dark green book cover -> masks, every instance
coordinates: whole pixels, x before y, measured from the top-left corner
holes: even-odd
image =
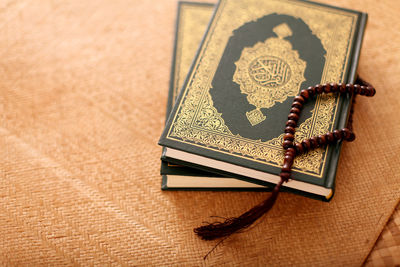
[[[167,118],[189,69],[191,62],[195,56],[198,47],[210,21],[215,5],[206,3],[186,2],[178,2],[178,7],[175,42],[171,72],[170,86],[168,98],[167,111]],[[270,190],[266,187],[240,180],[226,177],[221,175],[200,170],[180,165],[172,164],[162,160],[161,166],[162,184],[162,190],[182,189],[191,190]]]
[[[335,82],[354,82],[361,43],[367,15],[359,12],[306,1],[281,1],[273,0],[235,1],[221,0],[218,6],[176,103],[160,139],[159,144],[168,148],[163,158],[171,162],[180,163],[226,175],[233,175],[239,178],[251,178],[272,183],[278,182],[280,167],[283,161],[282,134],[292,100],[303,88],[320,83]],[[296,134],[296,142],[345,126],[350,108],[351,97],[347,95],[337,95],[329,94],[316,97],[315,101],[306,104],[301,116]],[[340,144],[318,149],[296,158],[293,170],[293,180],[285,184],[288,189],[303,190],[293,185],[300,184],[329,189],[333,189],[340,150]],[[331,193],[325,197],[331,198]]]

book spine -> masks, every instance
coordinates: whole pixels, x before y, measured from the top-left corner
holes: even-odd
[[[356,79],[357,73],[357,69],[360,55],[361,47],[366,25],[367,21],[367,13],[360,13],[357,23],[357,31],[355,41],[352,48],[351,59],[349,66],[350,66],[347,71],[348,75],[343,82],[349,83],[353,83]],[[332,166],[331,169],[327,170],[327,175],[325,187],[330,188],[334,188],[335,179],[339,160],[341,151],[342,143],[332,146],[333,153],[332,154],[332,158],[330,166]],[[338,112],[341,116],[340,116],[336,125],[336,129],[341,129],[346,127],[350,113],[353,97],[347,94],[344,99]]]

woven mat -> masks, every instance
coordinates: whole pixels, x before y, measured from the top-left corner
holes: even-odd
[[[282,194],[273,210],[252,230],[225,240],[204,262],[202,258],[216,243],[199,240],[190,230],[211,215],[230,216],[237,215],[264,199],[270,193],[238,192],[161,192],[159,170],[160,149],[156,143],[163,127],[173,42],[176,1],[122,1],[7,1],[0,2],[0,45],[2,53],[0,61],[0,265],[81,265],[104,264],[127,265],[218,265],[222,264],[245,265],[359,265],[363,263],[390,217],[400,197],[400,119],[398,115],[400,98],[396,85],[400,84],[400,38],[398,30],[400,8],[396,1],[377,2],[373,0],[331,1],[336,5],[364,10],[370,15],[358,72],[377,87],[378,94],[372,99],[359,98],[354,116],[357,141],[344,145],[338,172],[336,197],[329,204],[290,194]],[[372,262],[383,248],[379,240],[366,264]],[[398,235],[392,236],[397,245],[391,251],[398,252]],[[386,263],[384,254],[376,263]],[[384,233],[381,240],[388,239]]]
[[[390,219],[386,225],[365,263],[365,266],[400,266],[400,205],[398,205],[395,211]]]

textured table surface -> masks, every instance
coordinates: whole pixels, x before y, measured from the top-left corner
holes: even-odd
[[[324,2],[368,12],[369,18],[359,66],[359,74],[376,86],[378,92],[374,98],[358,98],[353,122],[358,140],[344,145],[339,167],[335,197],[329,204],[290,194],[282,194],[273,210],[255,228],[226,240],[203,262],[203,257],[216,243],[199,240],[191,230],[212,215],[231,216],[239,214],[264,199],[270,193],[238,192],[161,192],[159,170],[160,147],[156,144],[163,127],[173,42],[176,1],[169,0],[149,1],[27,1],[21,1],[1,1],[0,6],[0,150],[0,264],[5,265],[78,265],[101,264],[130,265],[219,265],[224,263],[238,265],[359,265],[366,261],[367,265],[399,265],[399,211],[395,213],[377,242],[378,237],[390,218],[400,198],[400,120],[399,114],[400,54],[400,6],[398,1],[344,0]]]

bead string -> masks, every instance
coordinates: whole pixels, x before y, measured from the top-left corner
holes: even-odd
[[[352,119],[355,97],[358,94],[372,97],[377,92],[371,85],[360,78],[357,78],[357,84],[332,83],[321,85],[312,86],[307,89],[301,91],[299,95],[294,98],[287,121],[283,139],[284,159],[280,174],[280,180],[267,199],[252,208],[238,217],[227,218],[226,221],[209,223],[194,229],[195,233],[205,240],[211,240],[223,237],[227,237],[235,233],[240,232],[250,226],[258,219],[270,210],[273,206],[277,198],[283,183],[288,181],[291,177],[291,171],[295,156],[304,153],[313,149],[335,143],[343,140],[352,141],[356,138],[352,130]],[[304,104],[313,97],[325,93],[348,93],[353,96],[353,100],[348,121],[347,128],[331,132],[304,140],[299,143],[294,143],[295,130]]]
[[[304,104],[314,96],[324,93],[348,93],[353,95],[353,102],[354,103],[356,94],[373,97],[377,91],[369,84],[361,79],[357,79],[362,84],[354,84],[334,83],[312,86],[307,89],[301,91],[299,95],[294,98],[290,111],[284,132],[283,148],[285,149],[285,153],[284,160],[280,175],[281,180],[280,184],[288,181],[291,177],[291,170],[295,156],[309,151],[318,148],[344,140],[351,141],[355,140],[355,135],[352,131],[352,124],[353,104],[348,122],[348,127],[340,130],[335,130],[324,135],[315,136],[298,143],[294,143],[295,130]]]

